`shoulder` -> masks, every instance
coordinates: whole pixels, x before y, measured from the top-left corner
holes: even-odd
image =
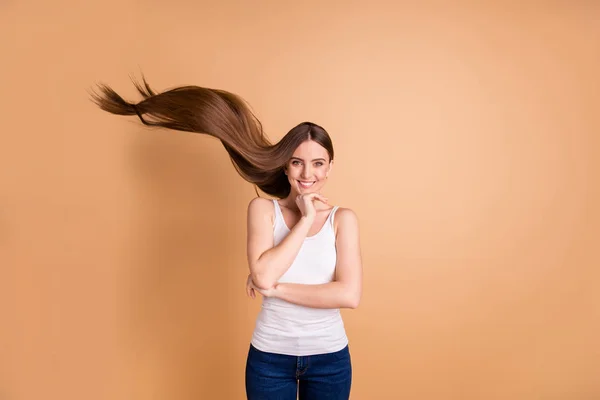
[[[272,219],[274,215],[274,207],[273,200],[265,198],[260,197],[256,197],[249,202],[247,212],[249,217],[266,217]]]
[[[358,217],[355,211],[349,208],[339,207],[336,211],[334,219],[334,227],[336,234],[341,230],[358,230]]]
[[[273,208],[273,200],[261,197],[255,197],[249,202],[248,207],[249,210],[259,210],[264,209]]]
[[[358,218],[356,212],[350,208],[338,207],[337,211],[336,212],[335,217],[338,221],[343,219],[344,220],[349,220],[349,219],[353,220],[357,220]]]

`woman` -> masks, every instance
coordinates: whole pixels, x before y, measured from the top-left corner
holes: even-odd
[[[250,272],[246,284],[247,294],[254,299],[258,291],[264,298],[250,344],[246,366],[246,392],[249,400],[260,399],[349,399],[352,371],[348,342],[339,308],[357,308],[362,290],[362,269],[357,216],[352,210],[331,205],[321,192],[332,169],[334,153],[330,136],[321,126],[308,122],[301,123],[289,131],[278,143],[272,144],[264,135],[261,124],[241,98],[229,92],[195,86],[182,86],[156,94],[143,79],[143,84],[133,83],[144,99],[138,103],[127,102],[107,85],[99,85],[100,94],[92,93],[92,100],[105,111],[120,115],[137,115],[143,124],[210,135],[221,141],[239,174],[275,199],[255,198],[248,205],[247,226],[247,253]]]

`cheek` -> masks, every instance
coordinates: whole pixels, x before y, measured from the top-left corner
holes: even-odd
[[[327,175],[327,172],[323,170],[324,171],[318,171],[315,175],[319,181],[324,181]]]

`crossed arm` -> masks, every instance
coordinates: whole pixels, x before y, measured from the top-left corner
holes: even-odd
[[[351,209],[340,208],[336,214],[337,231],[336,240],[337,261],[334,280],[329,283],[312,285],[308,284],[278,283],[276,282],[291,266],[313,222],[301,219],[287,236],[279,245],[272,247],[272,222],[267,223],[264,219],[267,203],[255,204],[251,204],[249,209],[248,226],[248,257],[251,272],[247,282],[247,294],[253,298],[256,290],[264,296],[280,298],[291,303],[313,308],[358,308],[362,293],[362,263],[360,249],[359,226],[357,216]],[[261,249],[267,247],[270,240],[271,248],[265,251]]]

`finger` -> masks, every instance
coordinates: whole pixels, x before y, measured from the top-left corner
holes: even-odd
[[[314,193],[309,193],[304,196],[307,196],[311,198],[320,197],[326,198],[323,194],[316,192],[312,192]]]
[[[318,197],[321,196],[317,193],[310,193],[305,195],[305,198],[311,201],[313,201],[320,198]]]
[[[315,199],[319,200],[325,203],[328,203],[328,198],[322,195],[318,194],[316,194],[315,197]]]

